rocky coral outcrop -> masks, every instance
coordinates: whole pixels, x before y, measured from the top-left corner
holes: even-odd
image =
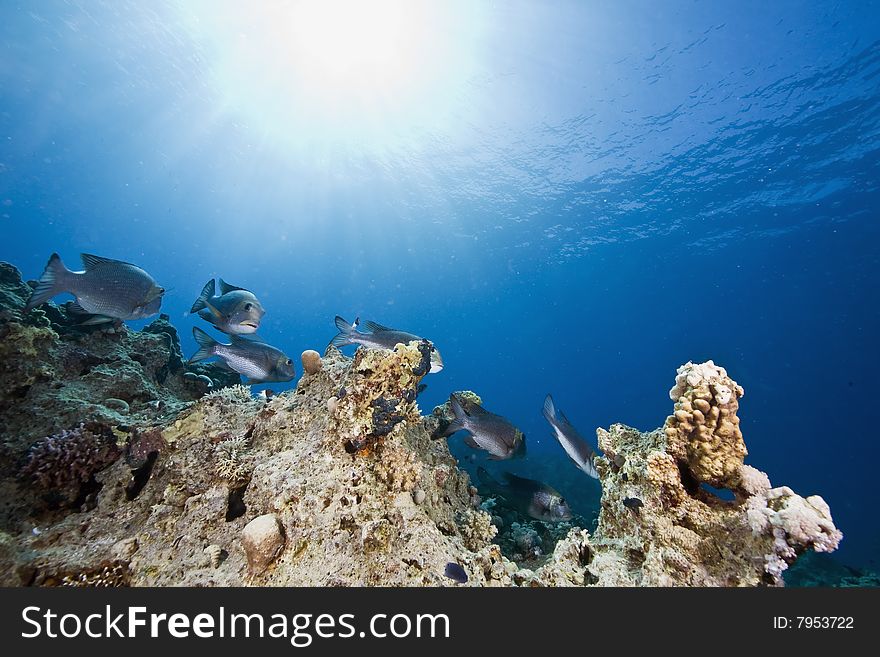
[[[207,391],[207,384],[194,378],[207,375],[215,387],[241,382],[238,377],[214,366],[187,367],[182,357],[177,331],[163,315],[140,331],[133,331],[122,325],[80,326],[67,316],[67,305],[46,304],[26,314],[22,312],[31,291],[16,268],[7,263],[0,263],[0,417],[0,437],[9,453],[19,457],[38,439],[75,427],[86,420],[116,426],[145,426],[166,422]]]
[[[772,488],[767,475],[742,463],[747,451],[735,417],[742,389],[712,362],[681,367],[673,393],[675,408],[663,429],[643,433],[619,424],[597,433],[604,456],[596,458],[603,491],[597,530],[591,536],[584,528],[560,523],[553,530],[499,515],[480,499],[437,431],[451,417],[444,405],[422,418],[415,398],[430,364],[430,350],[418,341],[389,350],[359,349],[351,359],[331,347],[293,391],[257,399],[242,385],[209,389],[196,376],[186,378],[173,327],[162,319],[143,331],[67,328],[63,308],[49,306],[22,317],[20,310],[29,292],[14,270],[0,264],[0,411],[4,420],[0,540],[0,583],[7,585],[446,585],[445,565],[452,560],[466,569],[469,586],[701,585],[781,584],[783,571],[802,551],[833,551],[841,538],[821,497],[800,497],[786,487]],[[44,464],[57,457],[56,448],[80,424],[94,435],[69,454],[76,465],[68,479]],[[66,503],[50,509],[39,503],[39,480],[63,491]],[[731,489],[733,500],[722,499],[706,486]],[[89,504],[71,504],[81,497],[86,482]],[[495,545],[497,525],[506,529]],[[504,554],[519,554],[517,565]]]
[[[390,352],[359,353],[352,361],[335,350],[328,352],[320,372],[300,380],[297,389],[265,400],[253,398],[244,387],[229,388],[207,395],[160,430],[165,448],[156,451],[145,486],[134,496],[128,494],[134,471],[124,459],[96,475],[101,485],[94,509],[69,515],[47,526],[23,527],[6,559],[0,554],[5,583],[54,583],[119,562],[118,543],[128,539],[127,585],[435,585],[445,583],[444,566],[450,559],[474,566],[473,584],[485,584],[500,562],[504,571],[516,568],[499,554],[493,560],[484,554],[495,531],[487,514],[472,507],[468,476],[458,469],[444,442],[431,440],[416,405],[402,393],[416,388],[422,355],[417,342]],[[398,399],[400,419],[384,433],[376,432],[375,399]],[[284,539],[263,550],[272,541],[254,540],[253,520],[270,516]],[[344,386],[351,397],[335,416],[328,413],[326,402]],[[241,458],[243,448],[250,465],[234,477],[229,461]],[[367,446],[357,453],[345,449],[353,439]]]
[[[699,365],[688,364],[679,369],[676,388],[670,393],[677,398],[674,412],[663,429],[645,433],[619,424],[598,431],[598,443],[605,456],[596,459],[603,491],[598,527],[590,541],[595,557],[586,569],[598,585],[699,586],[748,586],[783,583],[782,572],[804,551],[828,552],[835,550],[843,535],[833,524],[828,506],[820,496],[802,498],[787,487],[772,488],[767,475],[743,463],[746,450],[735,418],[736,402],[743,390],[712,362]],[[703,484],[731,489],[734,500],[722,499]],[[699,399],[709,404],[705,412],[700,412]]]
[[[85,499],[83,485],[94,493],[93,475],[110,463],[97,454],[117,455],[146,447],[143,436],[153,426],[166,424],[209,390],[204,381],[186,377],[203,377],[215,388],[240,381],[238,377],[210,365],[189,369],[184,362],[176,329],[162,315],[141,331],[133,331],[123,325],[81,326],[68,313],[68,305],[46,304],[28,313],[22,313],[32,289],[13,265],[0,262],[0,456],[0,529],[13,533],[20,528],[21,519],[38,509],[42,512],[53,508],[74,506]],[[96,435],[110,436],[106,444],[87,446]]]

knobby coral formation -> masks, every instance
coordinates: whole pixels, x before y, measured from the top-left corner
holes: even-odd
[[[110,427],[99,423],[89,423],[44,438],[35,443],[28,452],[27,461],[22,471],[24,478],[38,485],[52,504],[72,505],[82,497],[83,490],[93,479],[94,475],[113,463],[122,453],[116,442],[116,437]]]
[[[782,573],[805,549],[827,552],[835,550],[843,535],[833,524],[829,508],[820,496],[800,497],[787,487],[772,488],[767,475],[743,463],[746,450],[736,413],[742,388],[710,361],[699,365],[689,363],[681,367],[670,395],[677,403],[663,430],[644,433],[620,424],[598,431],[598,443],[605,456],[596,459],[603,491],[598,529],[590,542],[598,557],[587,567],[598,584],[719,586],[782,584]],[[703,485],[732,490],[734,500],[723,500]]]
[[[27,291],[8,268],[0,267],[0,305],[0,330],[19,337],[4,346],[0,399],[5,428],[0,486],[6,500],[0,516],[0,584],[14,585],[445,585],[445,564],[460,563],[473,586],[694,585],[780,584],[785,567],[806,550],[831,551],[841,538],[821,497],[800,497],[786,487],[772,488],[766,475],[742,463],[746,452],[735,414],[743,390],[712,362],[681,367],[673,394],[676,405],[664,428],[645,433],[618,424],[597,433],[604,456],[596,459],[603,490],[597,531],[561,524],[548,531],[537,525],[489,514],[443,440],[431,439],[450,414],[443,406],[422,418],[416,400],[419,383],[429,367],[429,349],[418,341],[389,350],[359,349],[352,359],[329,347],[316,371],[300,380],[295,390],[264,399],[240,385],[206,392],[183,377],[167,322],[148,332],[66,329],[62,310],[19,314]],[[59,493],[66,504],[36,504],[45,486]],[[732,489],[734,500],[722,500],[703,484]],[[85,481],[90,503],[77,504]],[[100,368],[120,385],[103,385]],[[84,369],[74,376],[71,362]]]
[[[675,384],[669,394],[675,403],[674,412],[666,421],[667,451],[687,468],[696,481],[720,488],[734,488],[738,487],[742,462],[747,452],[737,417],[738,401],[744,394],[742,387],[728,377],[724,368],[718,367],[711,361],[701,364],[687,363],[678,369]]]

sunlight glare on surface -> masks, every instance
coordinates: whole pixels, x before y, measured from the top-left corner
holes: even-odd
[[[208,73],[224,111],[240,115],[243,121],[269,138],[303,143],[383,140],[410,127],[421,127],[439,121],[449,110],[474,69],[474,43],[479,21],[475,4],[418,0],[280,0],[259,3],[205,2],[180,5],[195,40],[202,46]]]

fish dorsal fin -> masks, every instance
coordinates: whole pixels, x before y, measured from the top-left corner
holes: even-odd
[[[374,333],[377,332],[388,331],[393,330],[386,326],[377,323],[372,321],[367,320],[362,322],[363,327],[369,331]]]
[[[225,320],[226,318],[222,312],[210,301],[206,299],[204,300],[205,308],[210,314],[212,316],[221,321]]]
[[[502,478],[505,484],[509,486],[526,485],[533,486],[535,482],[534,481],[514,474],[506,471],[502,474]]]
[[[239,287],[231,285],[227,283],[221,278],[219,280],[219,286],[221,295],[226,294],[230,292],[239,290],[242,291],[249,291],[244,288]]]
[[[82,253],[81,258],[86,271],[88,271],[105,264],[120,264],[129,265],[130,263],[123,262],[123,261],[106,258],[90,254]]]

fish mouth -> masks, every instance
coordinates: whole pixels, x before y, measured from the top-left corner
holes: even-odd
[[[244,321],[240,323],[240,326],[244,327],[251,328],[256,331],[259,327],[259,324],[254,322],[248,321]]]

